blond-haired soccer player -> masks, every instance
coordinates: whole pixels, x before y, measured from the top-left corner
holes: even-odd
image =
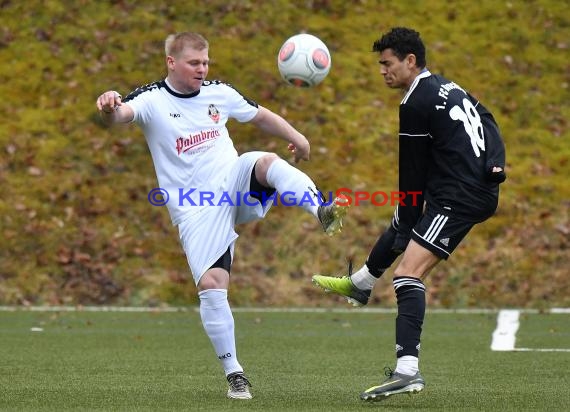
[[[235,242],[238,236],[234,229],[235,225],[264,217],[270,208],[275,192],[292,196],[286,204],[296,204],[317,218],[328,235],[340,230],[345,209],[335,202],[325,203],[314,182],[305,174],[274,153],[255,151],[238,155],[226,126],[227,121],[232,118],[240,122],[250,122],[268,134],[278,136],[287,142],[296,162],[309,159],[310,147],[308,140],[282,117],[247,98],[226,82],[206,80],[209,68],[209,45],[206,39],[198,33],[184,32],[168,36],[165,42],[167,78],[136,89],[123,99],[118,92],[111,90],[105,92],[98,97],[96,104],[104,122],[109,124],[134,122],[143,130],[152,157],[159,185],[169,195],[168,208],[173,224],[178,227],[181,242],[198,290],[201,321],[229,381],[228,398],[251,399],[250,384],[238,359],[236,348],[233,317],[228,301],[228,289]]]

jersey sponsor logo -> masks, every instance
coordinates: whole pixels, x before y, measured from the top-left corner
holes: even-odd
[[[181,114],[179,113],[169,113],[170,117],[175,118],[180,118],[181,116]]]
[[[209,130],[203,130],[197,133],[191,135],[187,137],[178,137],[176,140],[176,146],[177,154],[180,155],[206,142],[217,139],[220,135],[219,130],[215,129],[211,129]]]
[[[218,123],[220,119],[220,115],[219,111],[215,105],[214,104],[210,104],[208,107],[208,116],[216,123]]]

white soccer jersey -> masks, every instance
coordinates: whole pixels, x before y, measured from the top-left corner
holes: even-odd
[[[159,186],[168,192],[169,199],[167,205],[173,224],[176,225],[186,218],[198,212],[208,204],[207,199],[213,195],[217,199],[221,194],[224,180],[238,156],[226,126],[228,119],[233,118],[241,122],[248,122],[258,113],[257,103],[247,99],[230,85],[217,81],[205,81],[199,91],[188,95],[180,94],[171,89],[165,81],[158,81],[137,89],[122,100],[134,110],[134,121],[142,128],[153,160]]]

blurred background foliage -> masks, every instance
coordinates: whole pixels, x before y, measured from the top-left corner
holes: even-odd
[[[194,305],[197,300],[192,278],[166,209],[149,205],[147,192],[157,186],[153,166],[141,130],[131,125],[107,130],[99,120],[94,101],[104,90],[115,89],[124,95],[136,87],[165,77],[163,42],[169,32],[198,31],[210,40],[210,79],[226,80],[247,96],[284,116],[311,140],[313,159],[300,165],[325,192],[345,186],[354,190],[397,190],[397,108],[402,94],[384,87],[375,55],[370,52],[373,41],[392,26],[410,26],[420,31],[428,50],[428,67],[465,87],[495,113],[507,146],[509,180],[503,185],[498,215],[473,230],[449,261],[439,265],[427,280],[430,307],[535,307],[570,306],[569,245],[570,170],[569,91],[570,7],[568,1],[373,1],[369,0],[243,1],[224,0],[159,2],[144,0],[106,1],[0,0],[0,114],[0,183],[0,304],[79,304]],[[359,268],[378,235],[389,222],[393,208],[366,204],[351,208],[343,233],[334,239],[324,236],[313,218],[299,209],[275,207],[265,220],[240,227],[232,276],[231,303],[246,306],[333,306],[341,299],[324,295],[309,283],[313,272],[343,274],[350,257]],[[279,78],[275,56],[286,38],[301,31],[317,35],[329,46],[333,63],[329,77],[315,89],[294,89]],[[233,121],[228,124],[239,152],[255,149],[274,151],[290,160],[284,142]],[[390,271],[376,284],[374,305],[394,305]]]

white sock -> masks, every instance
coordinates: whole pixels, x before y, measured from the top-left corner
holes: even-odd
[[[371,290],[378,279],[372,275],[370,273],[366,264],[360,269],[351,275],[351,280],[354,285],[359,289],[364,290]]]
[[[235,372],[242,372],[243,370],[237,359],[234,329],[234,320],[227,297],[227,290],[223,289],[208,289],[198,293],[200,301],[200,315],[204,329],[212,344],[218,358],[221,362],[226,375]]]
[[[395,372],[405,375],[414,376],[419,370],[419,358],[412,356],[403,356],[398,358]]]
[[[319,199],[318,190],[315,184],[310,177],[298,169],[292,166],[283,159],[277,159],[269,166],[266,178],[269,185],[277,190],[280,196],[280,201],[285,200],[287,205],[295,205],[299,206],[316,217],[319,204]]]

